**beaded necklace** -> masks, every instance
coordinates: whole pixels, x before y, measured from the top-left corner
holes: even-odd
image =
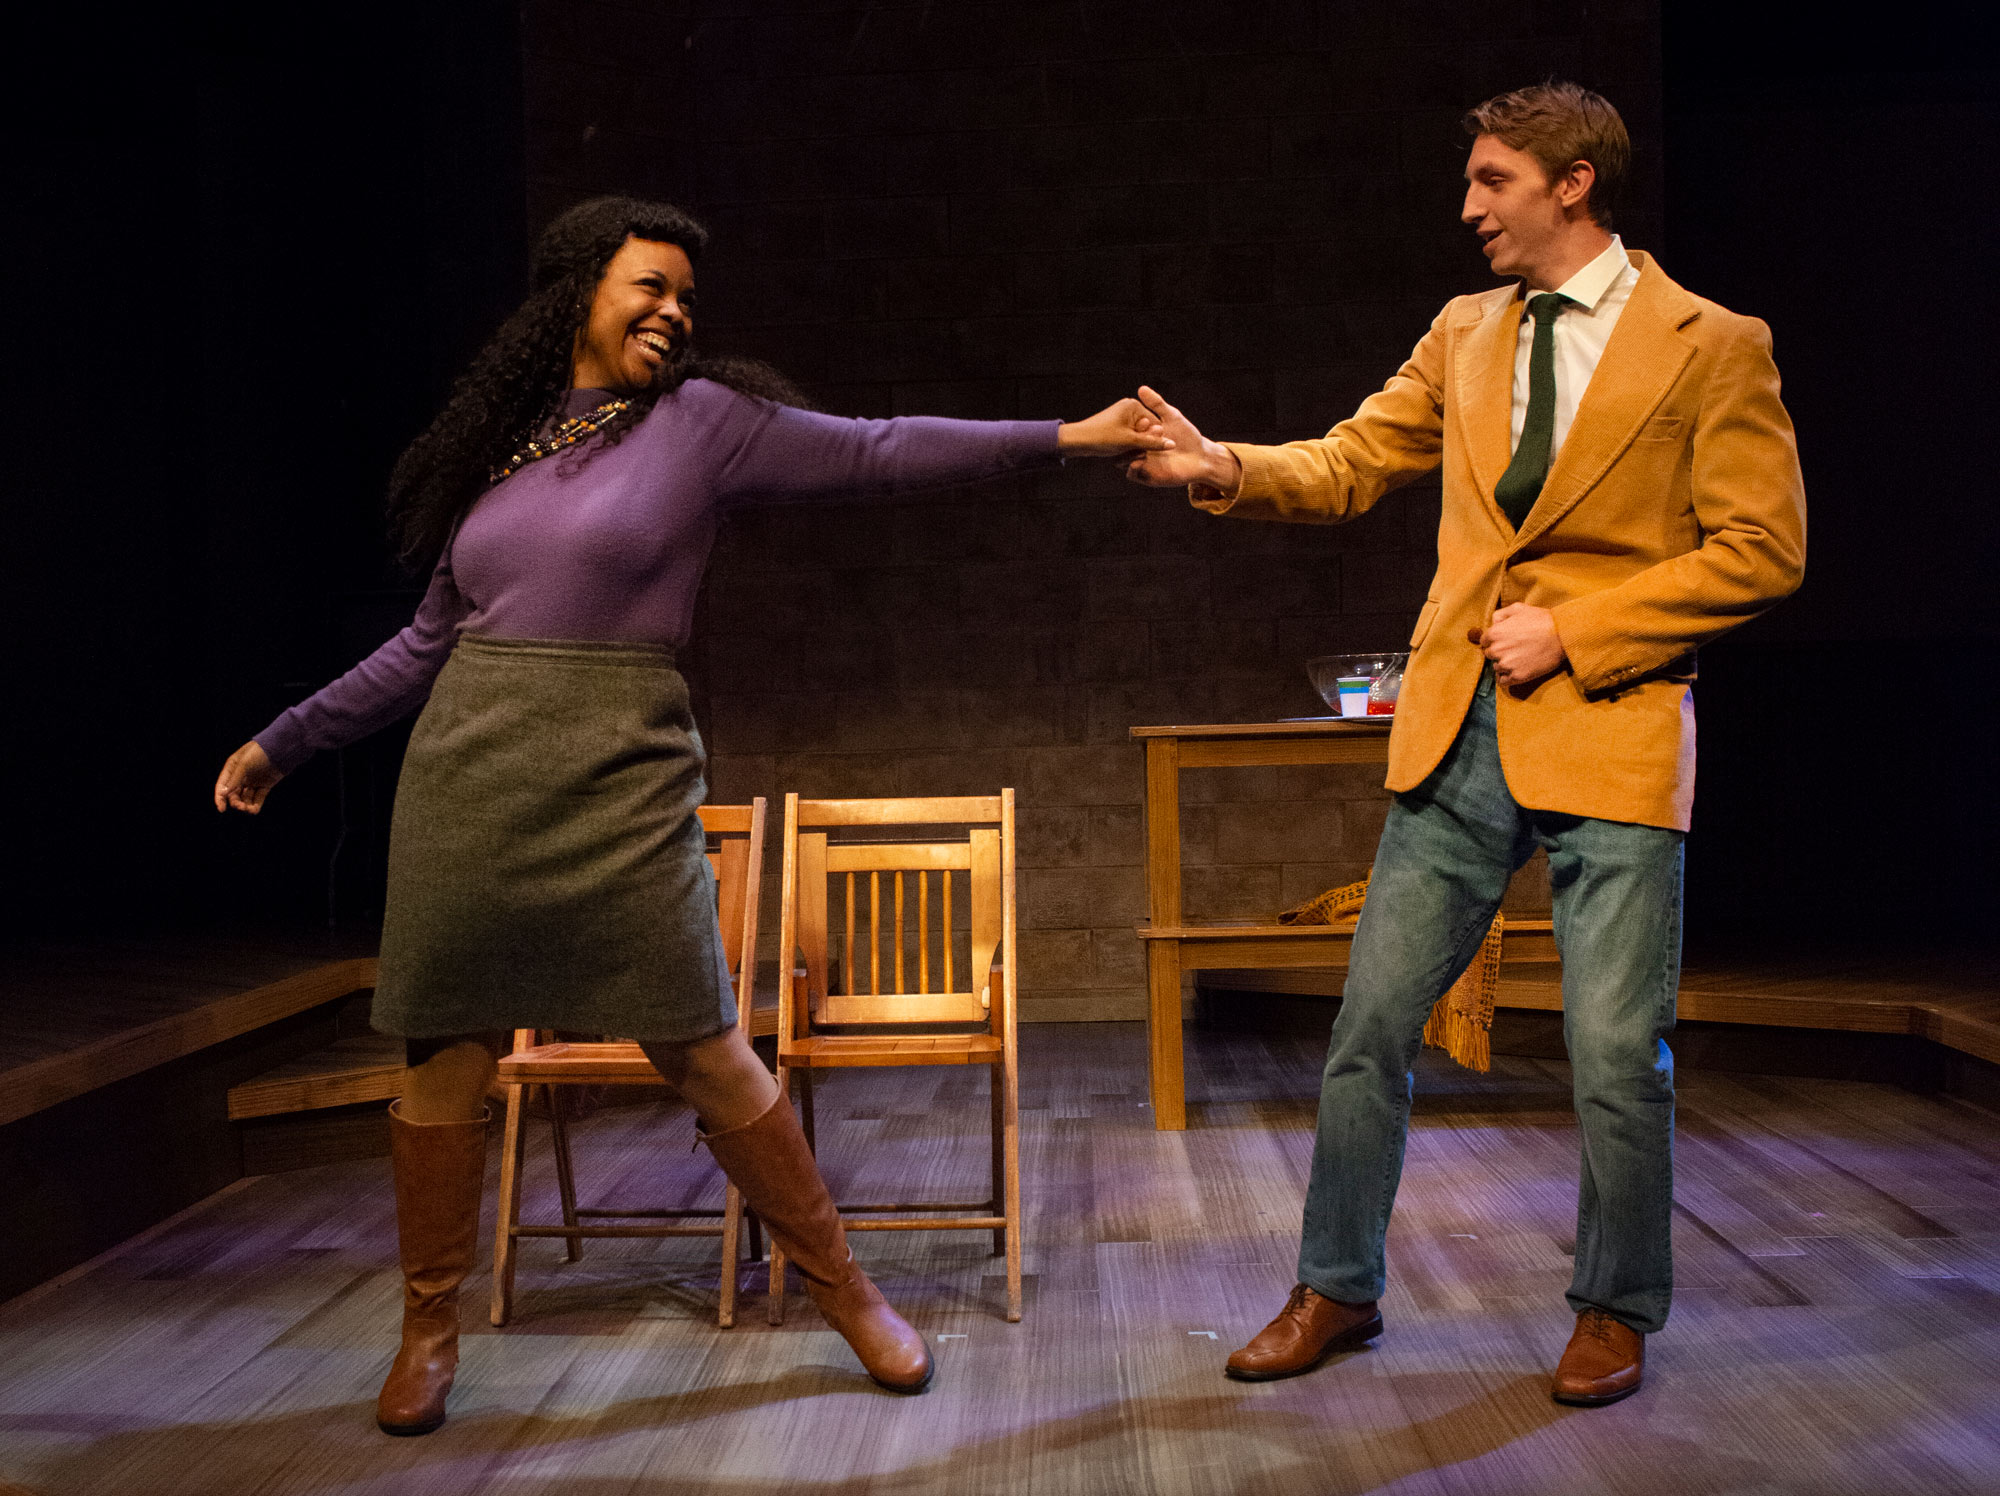
[[[547,438],[531,439],[524,448],[490,473],[490,482],[497,483],[527,464],[551,455],[588,438],[617,416],[632,408],[630,400],[614,399],[580,415],[567,418],[558,424]]]

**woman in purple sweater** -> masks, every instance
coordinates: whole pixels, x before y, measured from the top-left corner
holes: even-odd
[[[398,785],[374,1026],[408,1040],[409,1079],[390,1113],[400,1252],[406,1283],[403,1342],[378,1401],[378,1423],[389,1434],[424,1434],[441,1425],[457,1359],[457,1289],[473,1263],[485,1152],[485,1097],[508,1029],[555,1028],[632,1037],[699,1115],[703,1141],[807,1279],[810,1294],[879,1384],[920,1392],[933,1374],[928,1347],[851,1260],[839,1220],[788,1101],[739,1033],[698,810],[704,757],[673,655],[684,643],[720,512],[737,500],[905,493],[1083,456],[1110,456],[1168,447],[1151,415],[1129,398],[1080,423],[837,419],[792,407],[780,376],[758,364],[700,359],[692,348],[694,266],[707,235],[670,206],[607,197],[565,212],[537,243],[534,293],[481,352],[436,423],[405,452],[391,480],[391,516],[407,557],[436,563],[414,623],[340,679],[283,714],[228,759],[214,788],[216,808],[258,813],[270,789],[316,751],[345,745],[421,707]]]

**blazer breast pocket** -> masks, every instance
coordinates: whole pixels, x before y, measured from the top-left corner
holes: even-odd
[[[1675,441],[1681,438],[1685,425],[1684,418],[1677,416],[1663,416],[1650,419],[1641,429],[1637,439],[1642,442],[1654,442]]]
[[[1415,650],[1422,646],[1429,634],[1441,607],[1440,601],[1435,598],[1428,598],[1425,602],[1409,641],[1408,649]]]

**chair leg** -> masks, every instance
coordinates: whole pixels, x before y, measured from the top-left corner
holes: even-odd
[[[567,1103],[561,1087],[551,1084],[544,1087],[551,1121],[552,1139],[563,1221],[566,1226],[573,1228],[579,1226],[567,1116]],[[572,1263],[581,1259],[582,1239],[578,1234],[565,1237],[565,1260]]]
[[[990,1194],[987,1208],[989,1213],[1004,1214],[1005,1184],[1006,1177],[1005,1150],[1004,1090],[1002,1066],[989,1067],[990,1089],[990,1132],[991,1154]],[[1006,1252],[1009,1233],[1003,1226],[993,1232],[993,1250],[996,1255]]]
[[[801,1124],[809,1149],[816,1155],[816,1144],[814,1094],[814,1074],[810,1065],[798,1068],[801,1085]]]
[[[767,1295],[767,1323],[775,1326],[784,1323],[786,1260],[782,1246],[773,1236],[768,1243]],[[781,1059],[777,1073],[781,1096],[787,1104],[791,1103],[793,1067],[785,1066]],[[811,1144],[810,1117],[810,1099],[805,1104],[805,1130],[809,1148]],[[810,1068],[805,1068],[806,1097],[810,1098]]]
[[[1005,1088],[1000,1118],[1003,1128],[1004,1216],[1008,1224],[1006,1232],[1006,1252],[1008,1291],[1008,1322],[1019,1322],[1022,1317],[1022,1235],[1018,1111],[1018,1071],[1011,1063],[996,1066],[995,1083]]]
[[[512,1228],[518,1225],[521,1193],[521,1169],[523,1158],[523,1085],[507,1086],[493,1261],[490,1320],[495,1327],[506,1324],[511,1315],[514,1289],[517,1241]]]
[[[733,1183],[727,1183],[721,1233],[721,1262],[717,1322],[719,1327],[728,1328],[734,1325],[740,1250],[740,1229],[743,1212],[740,1192]]]
[[[746,1209],[744,1215],[747,1224],[749,1244],[748,1250],[750,1261],[763,1261],[766,1250],[761,1222],[755,1213]]]
[[[767,1322],[773,1326],[784,1324],[784,1312],[786,1261],[782,1248],[774,1241],[770,1247],[769,1255],[767,1303]]]

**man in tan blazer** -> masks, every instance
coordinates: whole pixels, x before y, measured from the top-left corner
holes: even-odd
[[[1392,489],[1442,467],[1438,569],[1416,625],[1389,751],[1390,808],[1329,1046],[1296,1286],[1282,1314],[1228,1361],[1229,1375],[1253,1381],[1298,1374],[1381,1333],[1385,1232],[1401,1168],[1414,1056],[1429,1007],[1471,962],[1511,874],[1539,845],[1549,852],[1569,1051],[1583,1143],[1575,1269],[1567,1299],[1578,1320],[1552,1385],[1557,1400],[1589,1406],[1618,1400],[1640,1385],[1645,1335],[1665,1324],[1671,1291],[1672,1028],[1678,980],[1682,846],[1694,796],[1694,651],[1794,591],[1803,573],[1804,505],[1795,444],[1764,324],[1692,295],[1610,233],[1609,203],[1630,159],[1624,124],[1607,101],[1571,84],[1548,84],[1504,94],[1473,111],[1464,214],[1496,273],[1520,283],[1451,300],[1390,382],[1323,438],[1270,447],[1212,442],[1151,389],[1140,392],[1177,444],[1130,465],[1136,482],[1189,486],[1192,502],[1213,513],[1305,523],[1336,523],[1363,513]]]

